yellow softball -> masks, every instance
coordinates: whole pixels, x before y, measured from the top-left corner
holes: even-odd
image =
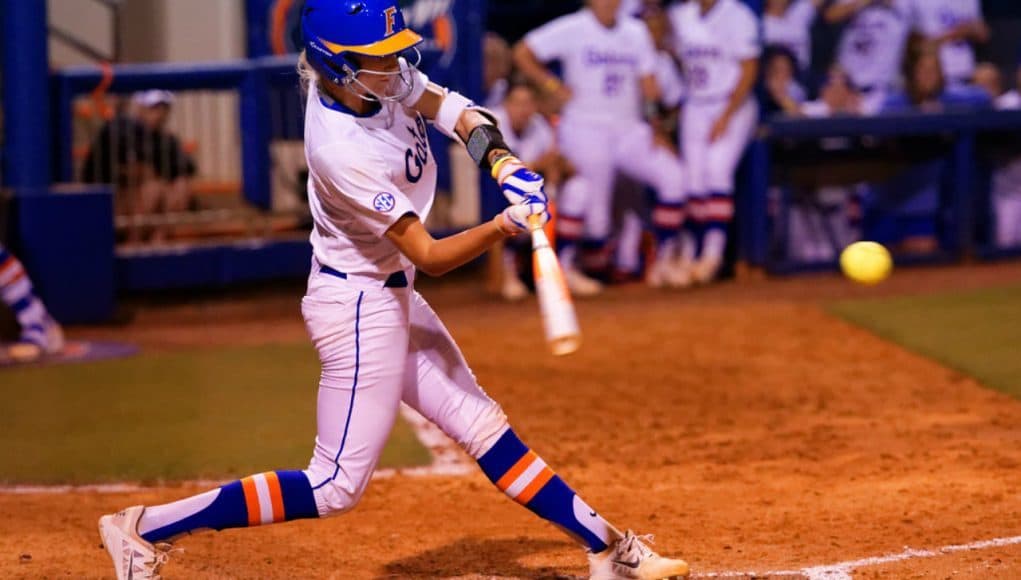
[[[872,285],[879,283],[889,276],[893,267],[891,255],[885,247],[875,242],[861,241],[847,246],[840,255],[840,263],[843,273],[849,278],[861,284]]]

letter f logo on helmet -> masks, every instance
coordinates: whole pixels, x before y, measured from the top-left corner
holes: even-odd
[[[385,9],[384,12],[386,19],[386,27],[385,36],[388,37],[392,35],[395,30],[397,7],[392,6]]]

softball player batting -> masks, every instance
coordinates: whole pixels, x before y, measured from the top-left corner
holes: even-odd
[[[653,228],[659,241],[656,262],[651,266],[648,280],[651,286],[673,285],[677,257],[676,238],[684,219],[685,171],[679,159],[666,148],[656,147],[652,127],[643,121],[642,102],[658,103],[661,94],[655,77],[656,53],[651,37],[640,19],[617,17],[620,0],[588,0],[585,9],[556,19],[532,31],[515,47],[515,61],[520,71],[541,87],[555,94],[564,106],[558,132],[560,149],[577,171],[565,184],[557,200],[557,247],[568,285],[578,296],[601,292],[601,284],[583,275],[575,265],[578,244],[584,239],[589,246],[601,247],[610,236],[612,224],[612,195],[615,176],[619,171],[657,190],[657,205],[653,212]],[[540,63],[559,59],[564,73],[564,84]]]
[[[689,280],[704,284],[714,279],[722,265],[729,224],[733,217],[734,173],[758,119],[758,106],[751,94],[756,79],[760,49],[757,18],[740,0],[698,0],[671,7],[670,16],[675,36],[675,48],[682,65],[688,91],[681,119],[681,148],[687,164],[690,187],[688,202],[690,217],[681,238],[681,257]]]
[[[620,533],[595,512],[514,434],[500,406],[483,392],[443,324],[413,286],[416,269],[437,276],[467,262],[504,238],[525,230],[529,216],[548,218],[542,180],[511,155],[489,113],[462,96],[430,83],[406,55],[423,39],[407,27],[395,0],[307,0],[302,16],[304,47],[302,73],[307,82],[305,146],[309,170],[309,201],[315,224],[311,237],[314,259],[301,311],[323,366],[317,403],[318,429],[311,464],[304,471],[272,471],[250,476],[204,493],[166,505],[133,507],[100,518],[99,529],[120,578],[155,578],[168,553],[157,546],[198,530],[234,528],[339,514],[353,508],[365,490],[402,400],[439,426],[477,460],[487,477],[508,496],[558,527],[588,549],[593,578],[660,578],[688,574],[687,563],[657,556],[632,532]],[[446,135],[462,140],[477,163],[495,175],[512,204],[491,221],[449,238],[434,240],[422,225],[435,196],[436,166],[426,138],[426,118]]]

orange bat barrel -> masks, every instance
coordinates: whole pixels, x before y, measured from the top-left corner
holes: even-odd
[[[572,298],[566,284],[562,270],[548,238],[542,228],[532,227],[533,265],[535,284],[546,339],[554,355],[561,356],[575,352],[581,346],[581,334]]]

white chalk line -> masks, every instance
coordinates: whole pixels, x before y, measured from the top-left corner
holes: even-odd
[[[409,423],[419,441],[426,447],[432,456],[432,460],[429,465],[407,468],[395,468],[380,469],[373,473],[373,479],[387,479],[399,475],[412,477],[463,476],[473,472],[476,468],[474,464],[460,448],[440,429],[411,408],[401,404],[401,417]],[[149,484],[126,482],[103,484],[73,485],[22,485],[0,486],[0,494],[56,494],[79,493],[134,493],[151,491],[158,487],[194,486],[199,487],[217,487],[234,480],[199,480],[164,482]]]
[[[795,570],[707,572],[693,574],[692,578],[747,578],[798,577],[810,580],[852,580],[851,572],[857,568],[874,566],[913,559],[930,558],[957,552],[973,551],[1021,544],[1021,536],[1013,536],[946,546],[933,550],[905,548],[902,552],[875,557],[870,557],[827,565],[807,567]]]

